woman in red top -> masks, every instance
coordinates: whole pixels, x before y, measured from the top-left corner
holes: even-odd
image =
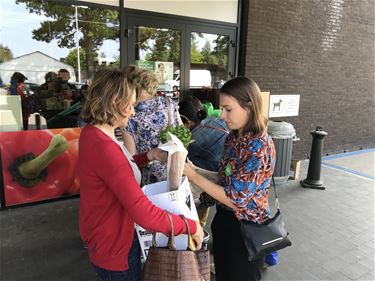
[[[138,167],[152,160],[166,161],[167,154],[158,149],[154,149],[142,154],[132,157],[123,145],[117,142],[114,133],[115,127],[126,127],[129,117],[134,114],[135,93],[122,71],[106,68],[97,72],[90,87],[81,111],[81,117],[87,124],[82,131],[79,143],[79,172],[81,187],[80,212],[80,231],[81,237],[88,246],[89,257],[98,276],[103,280],[140,280],[140,249],[137,237],[134,233],[134,222],[149,230],[169,234],[171,230],[169,220],[165,211],[153,205],[143,193],[139,185],[141,176]],[[200,249],[203,237],[203,230],[197,222],[188,219],[193,238]],[[175,235],[186,234],[187,230],[183,220],[178,215],[172,215]]]

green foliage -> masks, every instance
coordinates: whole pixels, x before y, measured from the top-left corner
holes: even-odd
[[[120,56],[116,56],[114,57],[115,61],[113,62],[113,66],[119,68],[120,66]]]
[[[30,12],[48,17],[50,19],[41,22],[39,28],[34,29],[32,33],[35,40],[42,41],[49,43],[53,40],[57,40],[58,47],[75,48],[75,36],[76,29],[75,22],[75,8],[68,5],[65,6],[53,1],[27,0],[16,0],[16,4],[24,3]],[[118,12],[116,11],[98,8],[78,8],[78,23],[80,31],[82,35],[79,42],[80,47],[85,50],[85,55],[82,60],[86,60],[86,68],[89,76],[91,75],[90,70],[93,66],[94,57],[97,56],[96,52],[103,43],[104,40],[114,40],[118,38],[119,27]]]
[[[10,60],[13,58],[13,55],[11,51],[7,46],[0,44],[0,63]]]
[[[202,63],[203,56],[199,50],[198,50],[196,41],[194,40],[192,40],[191,43],[191,63]]]
[[[213,64],[213,65],[217,64],[217,60],[216,56],[212,53],[212,48],[210,43],[207,39],[206,42],[202,49],[202,53],[201,51],[202,57],[202,62],[206,63],[207,64]]]
[[[160,31],[160,29],[158,33],[157,31],[157,36],[155,36],[155,43],[152,54],[151,55],[151,59],[154,61],[166,61],[168,60],[169,50],[169,46],[168,37],[165,31]]]
[[[189,144],[193,142],[192,137],[190,130],[183,125],[178,125],[180,126],[169,126],[165,129],[160,132],[160,138],[162,143],[164,143],[168,142],[169,138],[168,136],[168,132],[172,133],[174,135],[179,138],[185,147],[186,149],[189,145]]]
[[[181,32],[176,30],[147,27],[141,27],[136,30],[135,37],[139,39],[136,48],[138,48],[137,53],[141,50],[146,52],[145,61],[169,61],[178,64],[180,61],[180,56],[181,48],[180,44],[181,40]],[[204,33],[194,32],[191,35],[191,63],[218,65],[226,68],[228,58],[229,44],[227,36],[217,35],[217,39],[212,42],[214,47],[213,48],[210,41],[207,40],[201,51],[198,47],[197,41],[204,38]]]
[[[180,46],[181,36],[181,32],[172,30],[168,40],[169,50],[168,61],[176,63],[179,63],[180,59]]]
[[[138,41],[136,47],[138,49],[146,51],[151,50],[151,44],[150,44],[152,40],[155,40],[157,33],[156,29],[151,27],[140,27],[135,29],[135,38],[138,38]]]
[[[214,43],[216,43],[216,45],[212,54],[217,57],[217,65],[225,67],[227,64],[229,48],[229,41],[227,36],[224,36],[218,35],[216,40],[214,40]]]
[[[69,64],[70,65],[76,69],[78,69],[77,62],[77,49],[73,49],[71,50],[70,50],[66,58],[65,59],[65,63]],[[81,69],[86,69],[86,61],[82,58],[85,58],[86,54],[85,50],[81,48],[80,49],[80,65]]]

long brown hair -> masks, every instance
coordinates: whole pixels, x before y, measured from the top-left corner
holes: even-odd
[[[81,119],[86,122],[92,124],[107,124],[114,126],[118,118],[124,118],[126,117],[124,113],[127,107],[129,107],[131,98],[134,93],[134,89],[123,72],[117,69],[105,67],[97,71],[94,76],[92,83],[89,87],[87,95],[81,111]]]
[[[244,134],[250,132],[254,135],[258,134],[265,131],[267,126],[267,119],[262,113],[262,102],[261,93],[259,88],[257,84],[252,80],[246,77],[237,77],[228,81],[222,86],[220,90],[220,94],[230,96],[236,99],[242,108],[250,110],[249,120],[243,131]]]

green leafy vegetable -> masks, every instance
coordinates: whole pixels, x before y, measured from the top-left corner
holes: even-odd
[[[169,126],[165,129],[163,129],[160,133],[160,138],[162,143],[164,143],[168,142],[168,132],[172,133],[174,135],[179,138],[185,147],[186,149],[189,145],[189,144],[193,142],[192,137],[190,130],[183,125],[179,125],[181,126]]]

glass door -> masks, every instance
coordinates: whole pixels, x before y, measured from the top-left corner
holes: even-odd
[[[206,99],[199,92],[210,92],[212,102],[216,105],[216,89],[234,75],[235,39],[236,27],[187,19],[175,17],[145,14],[135,11],[129,11],[127,18],[127,63],[136,64],[140,67],[150,69],[156,73],[160,83],[158,92],[167,94],[176,97],[174,92],[197,95],[201,99]]]
[[[227,30],[214,27],[196,26],[189,26],[190,42],[190,47],[189,70],[187,74],[189,77],[189,84],[187,86],[190,93],[197,97],[203,102],[210,102],[216,107],[218,107],[218,97],[217,92],[225,82],[234,76],[234,51],[235,47],[234,40],[234,30]]]
[[[158,94],[172,97],[177,99],[179,97],[180,85],[181,53],[181,31],[170,29],[145,26],[135,26],[134,38],[135,62],[139,67],[153,71],[156,75],[159,81],[159,86],[157,89]]]
[[[181,59],[182,55],[181,49],[182,41],[183,26],[181,26],[163,21],[163,25],[160,21],[146,17],[142,20],[138,17],[134,17],[130,16],[128,20],[129,25],[128,30],[130,31],[128,43],[129,56],[128,57],[128,63],[132,63],[138,65],[139,67],[153,71],[156,75],[159,81],[159,85],[157,89],[157,94],[171,97],[175,99],[179,98],[181,87],[181,78],[180,71],[183,64]]]

